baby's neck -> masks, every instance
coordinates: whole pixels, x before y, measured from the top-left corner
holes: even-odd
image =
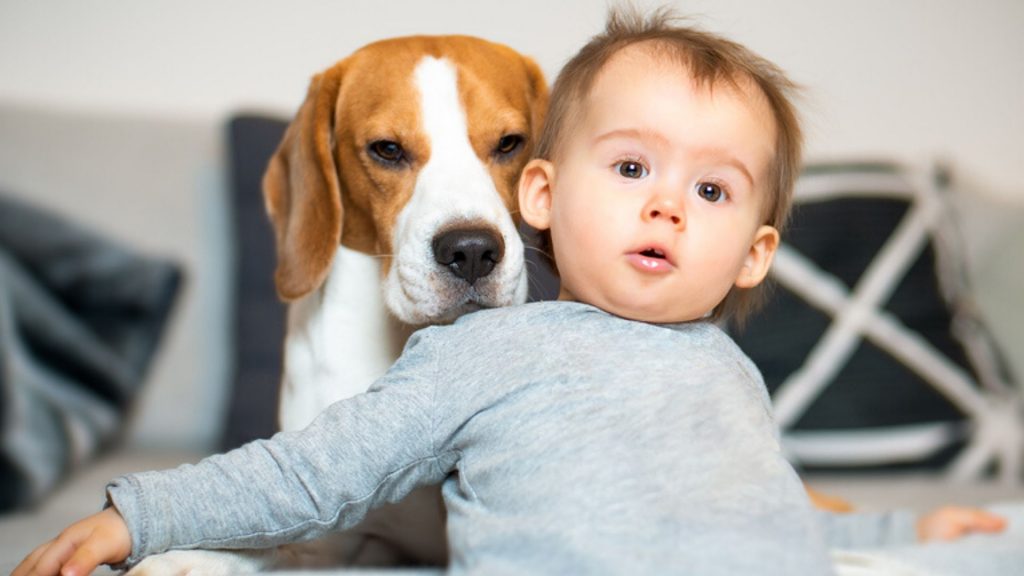
[[[699,318],[692,318],[672,319],[664,321],[652,322],[639,318],[605,309],[605,308],[599,305],[577,298],[569,292],[561,287],[556,301],[563,302],[572,302],[584,304],[591,306],[609,314],[632,321],[663,324],[680,324],[700,320],[707,320],[710,316],[710,312]]]

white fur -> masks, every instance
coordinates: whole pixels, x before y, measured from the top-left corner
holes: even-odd
[[[230,551],[210,550],[176,550],[148,557],[144,559],[127,572],[127,576],[230,576],[240,574],[250,574],[264,570],[277,564],[277,559],[282,549]]]
[[[380,260],[341,246],[335,256],[329,275],[322,288],[291,304],[288,311],[288,326],[285,341],[285,371],[282,382],[278,421],[283,430],[298,430],[304,428],[328,405],[363,392],[388,368],[400,352],[410,330],[391,317],[385,309],[380,286]]]

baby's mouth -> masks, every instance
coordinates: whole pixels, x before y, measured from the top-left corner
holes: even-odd
[[[629,255],[629,261],[637,268],[646,272],[668,272],[674,268],[674,264],[664,250],[653,247],[649,247],[644,249],[634,252]]]

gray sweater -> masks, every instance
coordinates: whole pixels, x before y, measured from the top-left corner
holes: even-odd
[[[123,476],[108,486],[108,496],[127,521],[134,541],[130,564],[149,554],[180,548],[256,548],[309,539],[356,524],[371,507],[400,499],[417,485],[442,483],[447,510],[452,573],[498,574],[673,573],[708,575],[814,575],[831,573],[824,535],[844,530],[825,526],[811,508],[797,475],[781,454],[766,389],[755,366],[721,330],[704,321],[667,326],[628,321],[579,303],[547,302],[469,314],[450,326],[417,331],[394,367],[365,394],[333,405],[304,431],[278,435],[176,470]]]

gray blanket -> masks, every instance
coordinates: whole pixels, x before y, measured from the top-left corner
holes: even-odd
[[[0,195],[0,512],[33,505],[78,466],[112,443],[142,381],[179,288],[181,273],[174,263],[135,254],[92,232],[42,210]]]

